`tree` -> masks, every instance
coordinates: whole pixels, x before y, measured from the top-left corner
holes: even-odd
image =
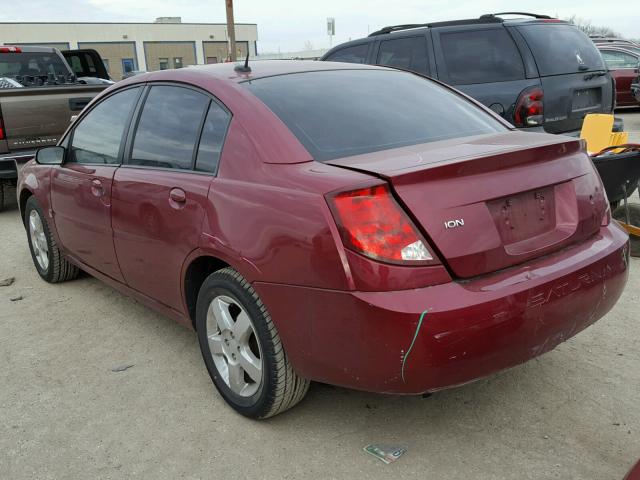
[[[565,19],[565,20],[574,25],[586,34],[589,35],[599,35],[609,37],[622,37],[619,33],[608,27],[604,26],[596,26],[592,24],[590,20],[581,18],[575,14]]]
[[[307,52],[308,51],[314,50],[312,42],[310,40],[306,40],[304,44],[304,48]]]

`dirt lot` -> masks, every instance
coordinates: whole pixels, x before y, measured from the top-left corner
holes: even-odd
[[[32,264],[15,206],[0,214],[0,278],[16,277],[15,283],[0,290],[0,479],[153,478],[355,478],[508,479],[620,479],[640,454],[640,259],[632,259],[629,284],[620,302],[605,318],[555,350],[524,365],[467,386],[437,394],[427,399],[376,395],[313,384],[306,399],[294,410],[265,422],[251,422],[232,412],[215,392],[202,363],[195,335],[90,277],[55,286],[41,282]],[[409,452],[393,465],[385,465],[361,451],[369,442],[406,446]],[[640,132],[640,112],[626,113],[628,129]],[[129,365],[133,367],[119,373],[111,370]]]

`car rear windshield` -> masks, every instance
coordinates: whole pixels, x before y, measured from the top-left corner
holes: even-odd
[[[27,52],[17,53],[11,52],[9,53],[0,53],[0,77],[33,76],[47,76],[50,74],[67,76],[71,73],[68,68],[61,58],[55,53]]]
[[[341,70],[309,72],[269,77],[243,83],[283,121],[316,160],[323,161],[354,155],[453,138],[507,131],[506,127],[469,101],[432,81],[411,73],[389,70]]]
[[[517,27],[524,37],[534,56],[540,75],[546,76],[606,69],[597,49],[591,40],[575,26],[559,23],[544,23],[540,24],[523,25]]]

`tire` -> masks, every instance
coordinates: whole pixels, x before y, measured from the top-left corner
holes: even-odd
[[[79,273],[79,269],[64,258],[51,234],[44,214],[41,207],[35,197],[31,196],[26,202],[25,211],[25,224],[31,256],[37,271],[44,280],[50,283],[56,283],[71,280],[77,277]],[[36,224],[39,220],[40,224]],[[31,222],[34,222],[35,227]]]
[[[4,210],[5,206],[5,185],[1,180],[0,183],[0,212],[2,212]]]
[[[242,415],[256,419],[264,419],[286,411],[302,400],[308,390],[310,382],[296,374],[287,356],[278,333],[264,305],[250,284],[236,271],[231,268],[225,268],[209,275],[203,283],[198,296],[196,311],[196,327],[201,350],[205,364],[214,384],[227,403]],[[261,364],[259,371],[254,365]],[[238,375],[238,366],[242,373]]]

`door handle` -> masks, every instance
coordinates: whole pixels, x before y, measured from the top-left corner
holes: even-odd
[[[98,179],[93,179],[91,182],[91,193],[96,197],[102,197],[104,194],[104,190],[102,182]]]
[[[169,193],[169,202],[173,208],[183,208],[186,203],[186,194],[183,189],[177,188],[173,188]]]

